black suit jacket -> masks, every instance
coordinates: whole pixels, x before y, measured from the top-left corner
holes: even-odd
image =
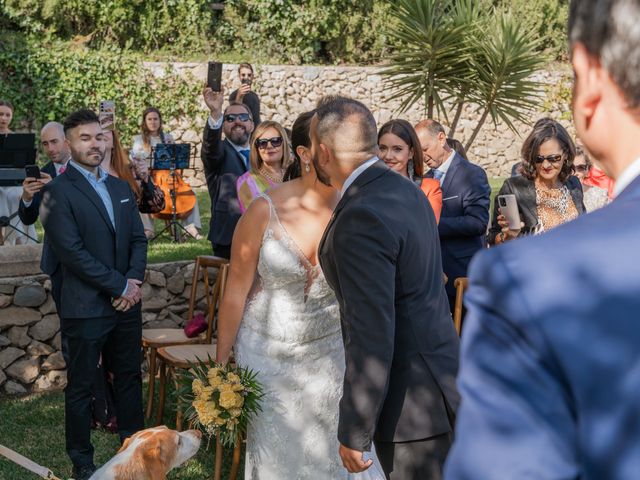
[[[362,173],[347,190],[338,205],[319,247],[322,269],[339,302],[345,351],[346,368],[338,431],[339,442],[351,448],[369,451],[372,439],[399,442],[417,440],[451,431],[448,409],[455,410],[459,402],[455,381],[458,364],[459,341],[454,328],[442,279],[442,268],[435,216],[423,192],[412,182],[392,171],[379,160]]]
[[[448,295],[455,296],[454,280],[459,277],[465,277],[472,257],[477,252],[484,247],[484,241],[489,222],[490,195],[491,191],[485,171],[480,167],[475,165],[456,153],[448,170],[441,187],[443,194],[443,205],[440,220],[438,227],[441,244],[443,268],[449,280],[446,286]],[[434,173],[431,169],[426,176],[432,178]]]
[[[206,121],[201,154],[208,188],[211,200],[211,217],[208,238],[213,244],[225,246],[231,245],[232,236],[241,213],[237,197],[236,182],[238,177],[247,171],[242,155],[237,151],[227,139],[222,140],[222,129],[211,129]]]
[[[147,242],[138,211],[135,196],[127,182],[111,176],[106,180],[114,211],[115,229],[112,225],[103,202],[88,181],[71,165],[66,171],[44,187],[40,212],[40,216],[48,241],[60,264],[62,272],[62,292],[61,296],[62,318],[91,318],[108,316],[116,314],[110,299],[120,297],[125,288],[127,279],[144,280],[146,262]],[[133,309],[141,308],[138,303]]]
[[[506,180],[494,200],[494,205],[492,217],[492,223],[488,235],[488,240],[489,244],[495,244],[496,236],[502,231],[497,221],[498,211],[498,195],[515,194],[521,221],[525,224],[520,233],[520,236],[528,235],[534,232],[538,223],[537,204],[535,186],[535,182],[521,175],[517,175]],[[584,214],[586,211],[583,201],[583,193],[582,186],[578,178],[574,176],[570,176],[565,183],[571,195],[574,204],[579,214]]]

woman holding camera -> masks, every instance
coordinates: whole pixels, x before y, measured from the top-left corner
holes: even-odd
[[[581,183],[572,173],[576,149],[566,129],[560,123],[548,118],[538,121],[524,143],[522,149],[522,174],[506,180],[495,200],[492,221],[488,237],[489,245],[496,245],[524,235],[541,233],[574,219],[579,215],[585,213]],[[507,203],[499,196],[514,194],[521,220],[521,225],[510,225],[500,210]]]
[[[139,168],[144,164],[148,169],[149,164],[152,160],[152,150],[159,144],[171,144],[175,143],[173,136],[168,132],[164,132],[162,115],[158,109],[154,107],[150,107],[145,109],[142,115],[142,121],[140,126],[141,134],[134,136],[131,149],[129,154],[133,164]],[[202,238],[201,231],[201,223],[198,203],[196,202],[194,208],[184,220],[186,225],[185,229],[193,238],[198,239]],[[147,237],[152,237],[154,234],[153,219],[147,214],[141,216]]]
[[[378,134],[379,157],[393,170],[412,181],[421,188],[431,206],[436,218],[436,222],[439,222],[442,206],[442,191],[438,180],[431,178],[423,178],[424,167],[422,149],[418,138],[412,125],[405,120],[397,119],[388,122],[381,127]]]
[[[253,134],[250,150],[250,170],[237,179],[236,186],[240,209],[243,214],[254,199],[270,188],[283,182],[284,173],[290,162],[290,144],[285,129],[276,121],[265,121],[256,127]]]

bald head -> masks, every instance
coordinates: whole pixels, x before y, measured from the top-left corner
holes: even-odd
[[[443,126],[438,122],[432,119],[421,120],[415,127],[415,130],[422,148],[423,157],[426,167],[432,169],[436,169],[442,165],[450,155],[451,149],[447,143],[447,137]]]
[[[55,163],[66,163],[70,156],[70,152],[66,142],[63,125],[58,122],[50,122],[45,124],[40,133],[40,140],[44,152],[51,161]]]
[[[335,157],[344,161],[353,161],[359,163],[377,154],[377,127],[372,114],[368,108],[360,102],[346,97],[330,97],[329,99],[320,101],[316,110],[315,130],[318,142],[327,146]]]

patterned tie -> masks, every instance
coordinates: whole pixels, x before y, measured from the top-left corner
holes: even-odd
[[[433,172],[433,178],[439,181],[440,183],[440,179],[443,177],[444,173],[438,169],[434,169]]]
[[[248,168],[249,164],[250,149],[241,149],[240,152],[244,158],[245,159],[244,163],[246,168]]]

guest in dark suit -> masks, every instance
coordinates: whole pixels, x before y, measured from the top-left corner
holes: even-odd
[[[69,147],[65,139],[63,125],[57,122],[49,122],[41,129],[40,138],[42,147],[49,160],[41,169],[41,179],[26,178],[23,184],[23,191],[19,205],[19,217],[23,224],[30,225],[37,221],[41,199],[41,190],[45,185],[59,174],[64,172],[71,157]],[[52,295],[58,314],[60,310],[61,274],[58,262],[45,237],[42,251],[41,264],[42,271],[51,277]]]
[[[523,144],[522,151],[521,174],[507,179],[504,183],[495,199],[491,226],[488,236],[488,244],[495,245],[522,236],[546,231],[570,220],[585,212],[582,187],[578,178],[572,175],[572,166],[576,151],[572,139],[561,124],[549,118],[545,118],[538,121]],[[511,227],[500,212],[498,203],[500,195],[514,194],[523,224],[520,228]]]
[[[229,98],[229,102],[232,103],[236,102],[245,104],[250,109],[255,126],[259,125],[261,122],[260,110],[261,108],[259,96],[251,89],[253,81],[255,77],[252,65],[248,63],[240,63],[238,70],[238,76],[241,83],[241,87],[231,93]]]
[[[246,105],[239,103],[232,103],[222,112],[224,91],[214,92],[207,86],[203,92],[205,102],[210,110],[210,116],[205,125],[201,155],[211,202],[211,217],[208,238],[211,243],[215,255],[225,258],[230,258],[231,242],[236,225],[241,215],[236,188],[237,178],[249,170],[250,147],[249,142],[254,126],[251,112]],[[224,131],[225,139],[221,139]]]
[[[127,182],[108,175],[99,166],[105,153],[105,139],[96,114],[85,109],[70,114],[63,127],[73,157],[66,171],[44,187],[40,211],[40,217],[50,244],[59,262],[62,274],[61,311],[61,329],[67,340],[69,362],[67,366],[68,384],[65,390],[65,420],[66,448],[74,466],[74,478],[87,479],[95,469],[93,462],[93,448],[90,441],[91,393],[97,363],[103,348],[109,352],[108,362],[113,373],[119,432],[122,440],[143,427],[140,361],[141,338],[140,289],[146,266],[146,241],[137,208],[135,196]],[[118,315],[118,311],[127,311],[128,315]]]
[[[443,126],[434,120],[425,120],[416,125],[416,132],[422,146],[424,159],[430,169],[426,177],[440,180],[443,197],[442,213],[438,227],[441,245],[443,268],[448,280],[446,288],[451,310],[453,311],[455,300],[454,280],[459,277],[466,277],[468,266],[474,254],[483,248],[485,236],[489,220],[490,188],[485,171],[480,167],[471,163],[449,147]]]
[[[638,352],[640,341],[637,316],[640,309],[640,270],[638,266],[638,246],[640,242],[640,116],[639,35],[636,19],[640,17],[640,2],[621,0],[573,0],[570,7],[569,32],[574,77],[573,116],[578,136],[616,182],[616,199],[610,204],[540,236],[526,238],[485,252],[475,258],[470,269],[470,284],[466,297],[469,312],[463,337],[461,370],[459,379],[462,401],[456,427],[456,440],[445,469],[448,480],[541,479],[625,480],[638,478],[640,467],[640,445]]]
[[[382,466],[388,479],[440,479],[442,466],[451,442],[452,418],[459,401],[453,382],[457,371],[458,339],[452,322],[444,289],[436,221],[428,201],[422,191],[409,179],[395,173],[377,158],[377,130],[372,114],[363,104],[354,100],[338,97],[320,104],[311,125],[313,158],[319,180],[340,190],[342,195],[319,247],[319,258],[327,281],[335,292],[340,308],[346,365],[338,428],[341,458],[348,471],[357,472],[365,470],[371,462],[364,462],[362,451],[370,451],[372,440]]]

